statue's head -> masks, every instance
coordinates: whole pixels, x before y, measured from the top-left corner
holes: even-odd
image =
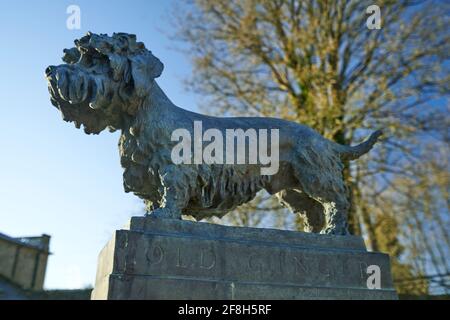
[[[145,100],[155,79],[161,75],[164,65],[146,48],[142,42],[136,42],[136,36],[124,33],[115,33],[110,37],[105,34],[89,34],[75,41],[75,48],[65,49],[63,58],[64,64],[57,66],[49,66],[45,71],[49,86],[52,104],[60,110],[65,121],[74,122],[78,129],[82,124],[86,133],[98,134],[107,127],[113,131],[121,128],[127,117],[132,117]]]

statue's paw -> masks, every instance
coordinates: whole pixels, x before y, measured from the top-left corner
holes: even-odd
[[[167,208],[158,208],[151,213],[150,216],[157,218],[168,219],[181,219],[181,211],[179,210],[175,210]]]

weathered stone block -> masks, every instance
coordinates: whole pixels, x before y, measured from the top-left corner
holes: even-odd
[[[91,299],[393,299],[397,297],[391,281],[389,258],[386,254],[367,252],[362,238],[353,236],[335,236],[269,229],[230,227],[205,223],[148,217],[132,217],[126,229],[118,230],[100,254],[95,288]],[[367,289],[367,268],[370,264],[380,267],[381,289]]]

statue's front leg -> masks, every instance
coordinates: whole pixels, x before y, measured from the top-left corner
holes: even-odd
[[[187,184],[181,171],[173,165],[170,165],[163,170],[160,175],[162,186],[162,193],[163,195],[160,207],[151,213],[151,215],[158,218],[181,219],[182,211],[188,203],[188,191]]]

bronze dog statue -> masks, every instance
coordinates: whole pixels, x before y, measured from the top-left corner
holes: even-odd
[[[381,132],[377,131],[361,144],[353,147],[340,145],[324,138],[309,127],[280,119],[251,117],[221,118],[206,116],[184,110],[176,106],[169,100],[155,81],[163,72],[163,64],[132,35],[124,33],[116,33],[111,36],[90,33],[75,42],[76,47],[65,51],[63,59],[67,64],[47,67],[46,72],[52,103],[61,111],[64,120],[74,122],[78,129],[82,124],[87,134],[98,134],[107,127],[111,131],[118,130],[122,132],[119,144],[125,191],[133,193],[144,200],[154,216],[165,218],[181,218],[182,213],[191,215],[198,220],[210,216],[222,216],[236,207],[253,199],[258,191],[264,189],[271,194],[276,194],[284,205],[288,206],[294,213],[305,215],[309,231],[346,235],[347,231],[347,216],[349,207],[342,175],[344,159],[353,160],[368,152],[376,142]],[[259,130],[277,129],[279,141],[276,147],[279,155],[276,174],[261,174],[262,164],[205,163],[175,164],[172,158],[172,151],[177,144],[172,135],[175,130],[182,128],[194,136],[194,122],[200,122],[204,130],[213,129],[226,135],[226,129]]]

